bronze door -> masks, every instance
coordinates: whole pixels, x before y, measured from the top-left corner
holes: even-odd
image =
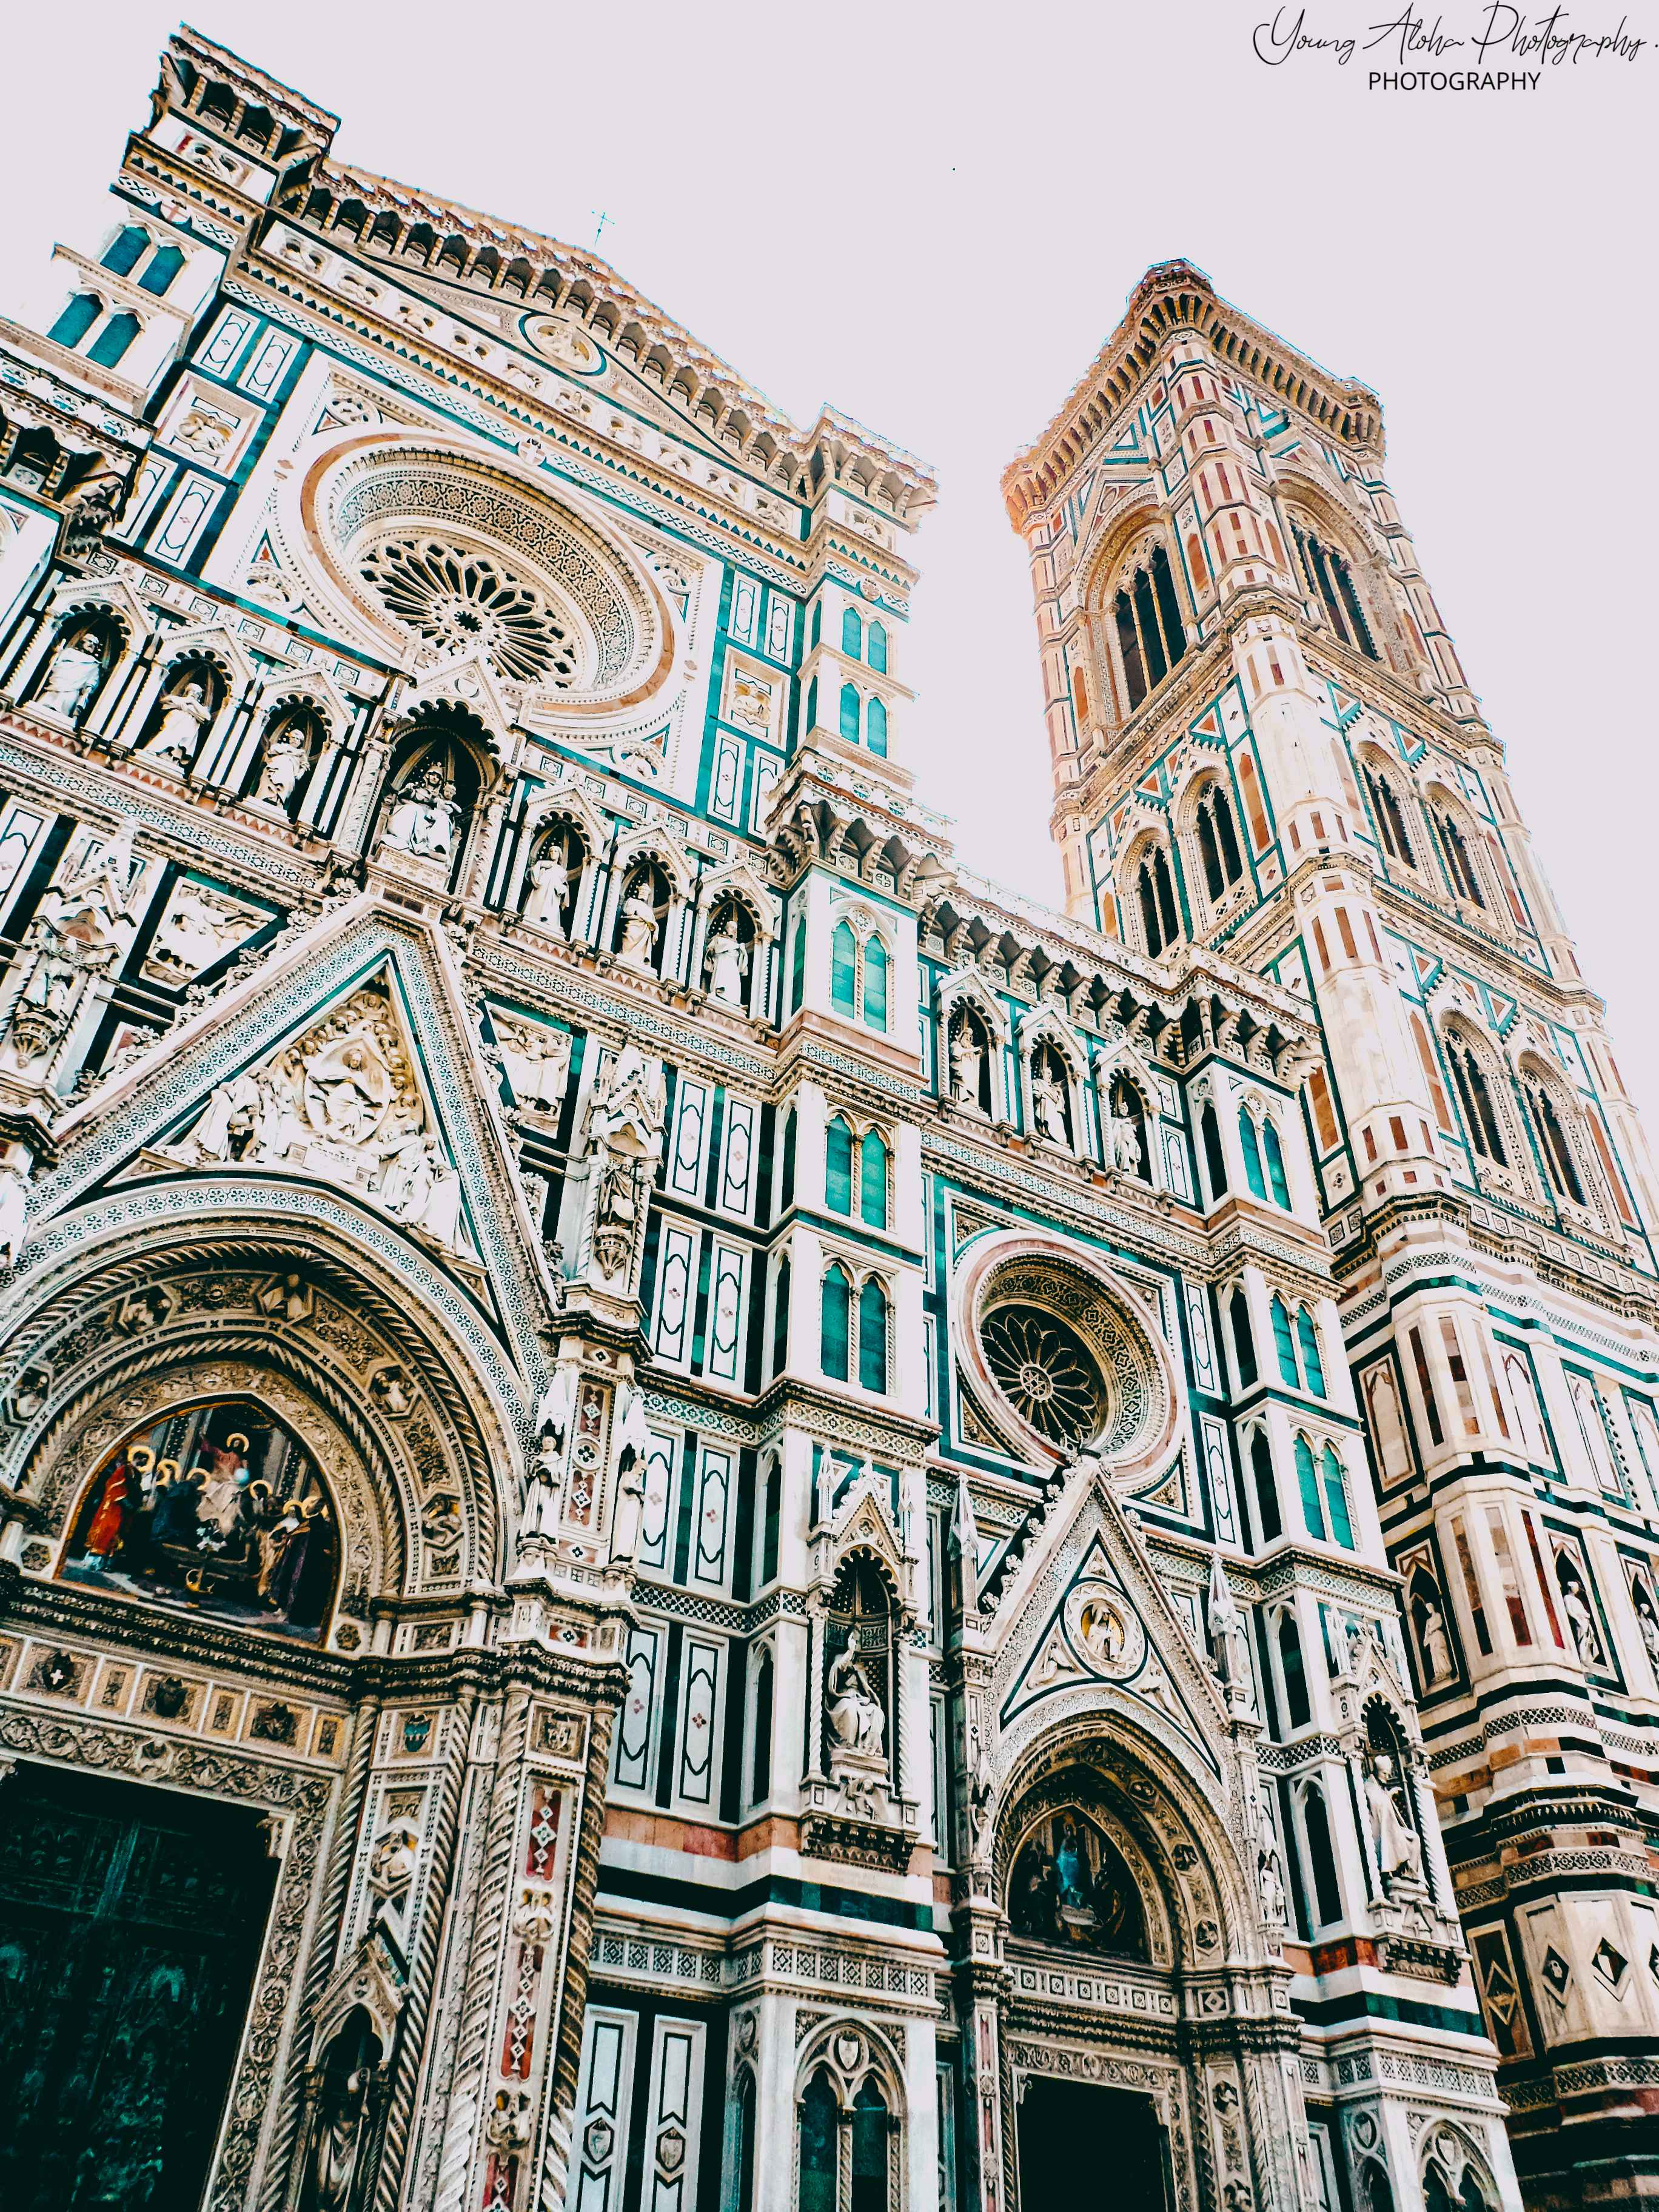
[[[12,2212],[186,2212],[199,2204],[241,2033],[276,1872],[252,1812],[175,1793],[63,1772],[25,1760],[0,1787],[0,2080],[7,2084],[7,2124],[0,2132],[0,2204]]]

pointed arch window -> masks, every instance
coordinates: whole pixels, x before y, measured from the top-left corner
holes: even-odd
[[[818,678],[815,673],[809,682],[806,705],[805,726],[809,731],[818,726]]]
[[[1220,1138],[1218,1121],[1212,1103],[1206,1101],[1200,1119],[1200,1138],[1212,1202],[1219,1200],[1228,1189],[1224,1158]]]
[[[1297,524],[1291,525],[1304,571],[1322,604],[1330,626],[1342,641],[1374,660],[1379,658],[1346,556]]]
[[[863,1018],[868,1026],[884,1032],[888,1026],[889,955],[880,937],[872,936],[865,943],[863,963]]]
[[[1234,1343],[1236,1360],[1241,1387],[1247,1389],[1254,1385],[1258,1378],[1258,1368],[1246,1292],[1242,1286],[1233,1292],[1230,1304],[1230,1318]]]
[[[791,1012],[799,1011],[804,1000],[805,969],[806,931],[804,919],[797,919],[793,929],[791,948],[790,1002]]]
[[[885,1292],[880,1282],[872,1277],[862,1285],[858,1299],[858,1348],[859,1381],[862,1389],[884,1395],[888,1381],[889,1306]]]
[[[1287,1608],[1280,1616],[1278,1637],[1281,1671],[1285,1690],[1288,1726],[1292,1729],[1307,1725],[1312,1717],[1297,1626],[1293,1613]]]
[[[1448,873],[1455,891],[1480,909],[1486,910],[1486,901],[1462,830],[1449,811],[1442,808],[1435,817]]]
[[[1471,1044],[1454,1032],[1445,1037],[1445,1049],[1467,1129],[1476,1153],[1496,1165],[1508,1166],[1507,1155],[1487,1075]]]
[[[850,2212],[889,2212],[888,2172],[890,2122],[887,2106],[873,2077],[867,2076],[854,2097],[852,2118]]]
[[[850,605],[843,609],[842,635],[842,652],[852,659],[862,659],[863,643],[862,626],[859,612]]]
[[[1265,1202],[1268,1196],[1256,1124],[1246,1108],[1240,1106],[1238,1116],[1239,1138],[1243,1154],[1248,1185],[1252,1194]]]
[[[1367,763],[1362,769],[1382,843],[1389,856],[1412,868],[1417,866],[1402,808],[1391,782]]]
[[[167,244],[159,247],[138,280],[140,289],[149,294],[158,296],[164,295],[184,264],[185,257],[181,250],[173,245]]]
[[[1297,1310],[1296,1331],[1307,1388],[1311,1394],[1322,1398],[1327,1395],[1316,1324],[1311,1313],[1306,1307]]]
[[[1261,1127],[1261,1138],[1273,1198],[1283,1208],[1290,1210],[1291,1202],[1282,1147],[1276,1125],[1271,1116],[1264,1116]]]
[[[1260,1541],[1264,1546],[1278,1539],[1283,1531],[1270,1443],[1265,1431],[1256,1431],[1250,1445],[1250,1461],[1256,1503]]]
[[[858,744],[860,730],[860,703],[857,689],[849,682],[841,688],[839,712],[839,733],[843,739],[854,744]]]
[[[885,703],[880,697],[872,696],[866,705],[865,732],[866,748],[874,757],[886,758],[888,751],[888,714]]]
[[[773,1372],[781,1372],[787,1364],[791,1272],[790,1261],[787,1255],[779,1259],[775,1285],[773,1341]]]
[[[1304,1820],[1313,1875],[1319,1925],[1328,1925],[1341,1918],[1341,1900],[1323,1791],[1316,1782],[1307,1784],[1304,1808]]]
[[[856,1018],[858,1008],[858,947],[855,934],[849,922],[843,920],[836,924],[831,939],[830,1002],[835,1011]]]
[[[847,1271],[837,1262],[831,1265],[823,1277],[821,1295],[821,1369],[828,1378],[842,1382],[848,1381],[851,1328],[852,1284]]]
[[[1156,843],[1143,856],[1136,874],[1136,889],[1143,933],[1148,954],[1155,958],[1180,936],[1178,911],[1168,852],[1161,843]]]
[[[110,317],[88,351],[88,359],[101,366],[112,367],[118,363],[137,336],[141,326],[137,316],[125,311]]]
[[[866,640],[866,659],[868,666],[876,673],[885,674],[888,670],[888,650],[887,634],[882,623],[872,620],[868,627]]]
[[[860,1214],[864,1224],[884,1231],[888,1226],[889,1157],[886,1144],[879,1133],[872,1130],[864,1135],[860,1148]]]
[[[809,647],[815,647],[821,642],[822,632],[823,603],[820,599],[813,602],[810,626]]]
[[[1271,1302],[1270,1311],[1278,1364],[1281,1380],[1291,1388],[1301,1388],[1301,1382],[1289,1312],[1282,1297],[1275,1293]]]
[[[787,1212],[793,1202],[798,1121],[795,1109],[792,1105],[785,1120],[781,1152],[781,1187],[779,1212]]]
[[[67,348],[76,348],[102,313],[101,302],[93,295],[82,294],[71,298],[47,333],[52,341]]]
[[[122,228],[102,257],[100,265],[116,275],[130,275],[151,245],[149,234],[142,227],[128,225]]]
[[[1321,1457],[1321,1467],[1325,1499],[1332,1537],[1337,1544],[1350,1550],[1355,1549],[1355,1541],[1347,1501],[1345,1477],[1341,1463],[1334,1448],[1328,1443],[1323,1449]]]
[[[1114,617],[1131,713],[1186,653],[1185,630],[1166,550],[1160,544],[1117,592],[1114,603]]]
[[[853,1209],[853,1137],[849,1124],[839,1114],[829,1122],[826,1133],[825,1200],[828,1210],[849,1216]]]
[[[840,2116],[836,2096],[826,2069],[820,2068],[809,2081],[799,2105],[799,2212],[839,2212],[838,2160]]]
[[[1214,782],[1203,795],[1196,809],[1195,825],[1207,896],[1213,905],[1243,877],[1243,864],[1231,805],[1220,782]]]
[[[1325,1540],[1327,1534],[1318,1471],[1311,1445],[1305,1437],[1298,1436],[1295,1441],[1294,1454],[1299,1495],[1305,1528],[1309,1535],[1319,1540]]]
[[[769,1648],[763,1648],[755,1670],[752,1750],[750,1797],[752,1803],[763,1801],[769,1793],[774,1692],[774,1667]]]
[[[753,2212],[755,2191],[757,2112],[757,2093],[753,2073],[745,2067],[739,2075],[736,2101],[736,2120],[737,2212]]]
[[[1535,1076],[1528,1075],[1524,1080],[1524,1089],[1550,1185],[1556,1195],[1582,1207],[1587,1204],[1585,1191],[1563,1119],[1549,1087]]]

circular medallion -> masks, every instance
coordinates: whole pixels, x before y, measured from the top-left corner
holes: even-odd
[[[1099,1580],[1079,1583],[1067,1595],[1064,1614],[1067,1638],[1079,1659],[1094,1672],[1110,1680],[1126,1680],[1138,1670],[1144,1656],[1146,1640],[1141,1623],[1118,1592]]]

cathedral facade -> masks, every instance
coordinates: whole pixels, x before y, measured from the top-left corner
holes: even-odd
[[[102,234],[58,246],[56,320],[0,326],[0,2026],[13,2103],[0,2160],[6,2205],[359,2212],[1027,2212],[1101,2196],[1134,2212],[1505,2212],[1640,2191],[1659,2018],[1646,1747],[1659,1707],[1659,1376],[1651,1171],[1601,1023],[1384,483],[1379,407],[1231,309],[1185,264],[1149,271],[1103,354],[1004,486],[1032,562],[1067,912],[975,878],[906,769],[910,539],[935,493],[926,465],[831,408],[798,427],[599,259],[337,161],[333,115],[185,30],[119,163]]]

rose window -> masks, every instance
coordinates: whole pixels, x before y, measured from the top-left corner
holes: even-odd
[[[574,680],[577,661],[568,627],[539,592],[496,557],[434,536],[397,536],[374,546],[360,561],[358,573],[394,618],[423,641],[446,653],[482,652],[505,678],[517,683],[562,686]]]
[[[1095,1357],[1079,1335],[1055,1316],[1028,1306],[1006,1306],[991,1311],[981,1324],[981,1342],[987,1363],[1001,1392],[1026,1422],[1052,1444],[1063,1449],[1091,1443],[1103,1425],[1108,1396]]]

